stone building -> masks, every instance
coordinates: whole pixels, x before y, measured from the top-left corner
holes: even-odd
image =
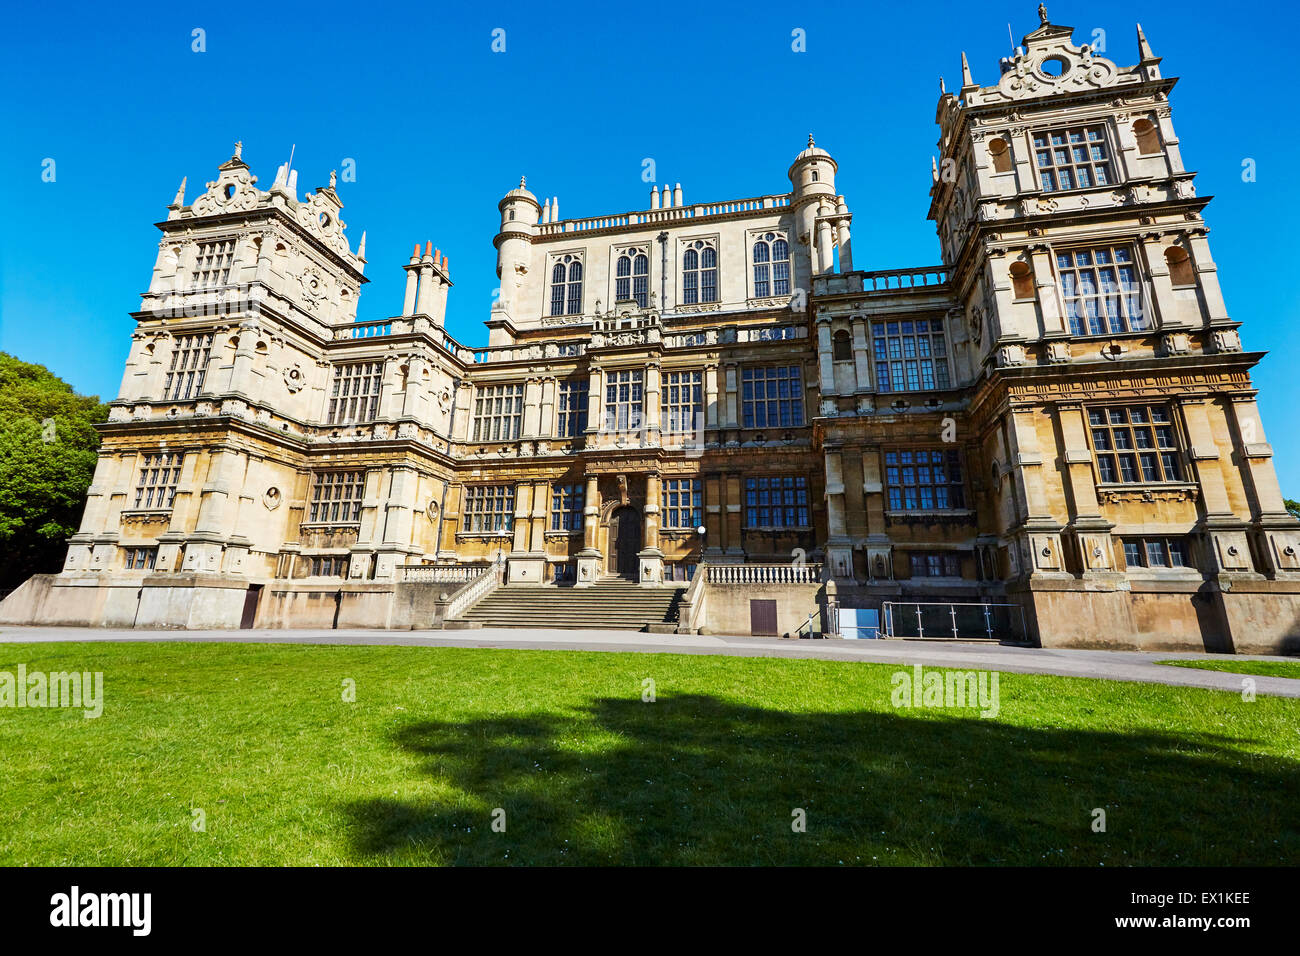
[[[184,182],[169,211],[83,517],[61,574],[33,577],[0,610],[7,622],[150,626],[443,626],[475,623],[613,623],[733,633],[835,632],[845,610],[875,614],[889,633],[968,637],[971,609],[992,635],[1056,645],[1278,650],[1300,633],[1300,526],[1284,509],[1249,375],[1262,353],[1246,352],[1225,305],[1202,213],[1171,117],[1171,88],[1139,26],[1139,64],[1120,68],[1043,18],[988,86],[976,82],[963,54],[961,89],[939,96],[930,216],[937,226],[942,264],[880,271],[854,269],[849,205],[836,188],[837,161],[810,138],[774,194],[705,204],[687,201],[680,186],[655,186],[642,210],[564,220],[556,197],[538,199],[522,181],[499,201],[498,295],[483,348],[461,345],[443,327],[452,280],[448,257],[428,242],[412,251],[400,315],[357,321],[366,253],[347,239],[334,181],[299,199],[295,170],[283,166],[266,192],[236,152],[189,205]]]

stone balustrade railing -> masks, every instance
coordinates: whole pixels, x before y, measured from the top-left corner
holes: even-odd
[[[482,574],[490,565],[483,563],[479,564],[428,564],[400,566],[400,577],[402,581],[410,583],[464,583],[472,580]]]
[[[502,584],[504,564],[491,564],[484,566],[479,566],[480,572],[478,576],[473,578],[452,596],[447,606],[445,620],[455,620]]]
[[[733,565],[709,565],[706,569],[708,584],[716,586],[740,586],[756,584],[817,584],[821,583],[823,564],[779,564],[773,565],[737,564]]]
[[[602,229],[641,225],[651,225],[682,220],[789,207],[791,198],[789,194],[772,196],[763,196],[709,204],[691,204],[591,218],[562,220],[538,225],[538,235],[547,236]]]

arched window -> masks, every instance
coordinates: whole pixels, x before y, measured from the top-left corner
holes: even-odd
[[[571,255],[565,255],[553,265],[552,275],[550,316],[576,315],[581,313],[582,299],[582,262]]]
[[[686,251],[683,256],[683,304],[709,303],[718,301],[717,264],[717,251],[703,240],[696,240]]]
[[[788,241],[782,236],[775,233],[767,233],[755,240],[753,251],[754,296],[760,298],[772,296],[780,297],[790,295],[790,262]]]
[[[850,333],[846,330],[839,330],[834,333],[832,340],[833,361],[851,361],[853,357],[853,351]]]
[[[646,308],[648,289],[648,266],[649,260],[643,249],[628,249],[621,253],[616,264],[615,301],[635,300],[640,308]]]

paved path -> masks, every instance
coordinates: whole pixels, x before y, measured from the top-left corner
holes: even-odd
[[[790,640],[775,638],[657,634],[608,630],[509,629],[499,628],[441,631],[350,630],[257,630],[225,631],[125,630],[51,627],[29,628],[0,626],[0,642],[34,643],[60,641],[193,641],[259,643],[382,645],[542,649],[697,654],[754,657],[784,657],[934,666],[1107,679],[1218,689],[1240,693],[1244,675],[1156,664],[1160,659],[1225,659],[1222,654],[1022,648],[1003,645],[871,640]],[[1257,693],[1300,698],[1300,679],[1252,675]],[[1282,657],[1237,656],[1235,660],[1290,660]]]

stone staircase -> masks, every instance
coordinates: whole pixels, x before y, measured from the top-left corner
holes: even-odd
[[[633,581],[616,577],[606,577],[589,587],[521,585],[506,585],[498,588],[450,623],[477,624],[484,627],[646,630],[652,628],[666,630],[677,623],[679,604],[686,587],[664,586],[642,587]]]

